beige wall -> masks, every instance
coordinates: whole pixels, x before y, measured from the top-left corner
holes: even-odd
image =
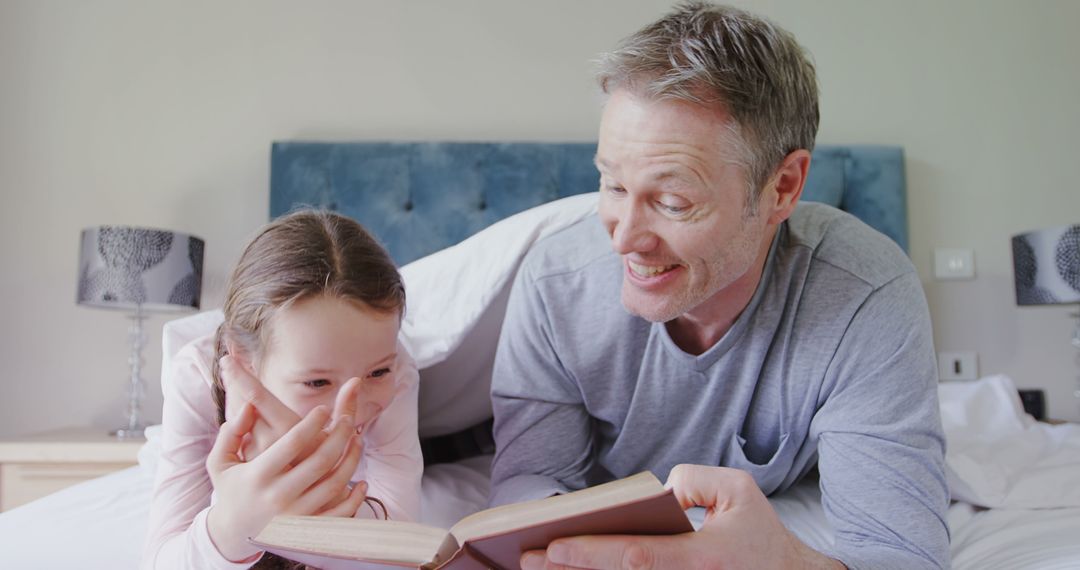
[[[122,421],[127,326],[123,315],[75,306],[76,247],[80,228],[105,223],[156,226],[194,233],[207,240],[205,307],[220,303],[225,276],[247,236],[266,219],[269,142],[290,139],[592,140],[600,102],[591,81],[589,59],[668,8],[668,1],[576,2],[397,2],[181,2],[0,0],[0,313],[4,318],[0,357],[0,436],[84,423],[107,428]],[[1067,341],[1072,326],[1065,308],[1014,308],[1008,236],[1016,231],[1080,221],[1080,194],[1070,182],[1074,133],[1080,132],[1080,75],[1073,59],[1080,50],[1080,38],[1069,28],[1080,19],[1080,2],[894,2],[767,0],[743,3],[794,31],[817,59],[822,87],[823,119],[819,140],[828,143],[874,142],[903,145],[908,157],[912,255],[926,284],[940,350],[979,350],[982,373],[1007,372],[1021,385],[1047,388],[1053,416],[1080,419],[1070,392],[1078,369]],[[979,272],[975,281],[942,283],[929,279],[933,247],[974,248]],[[160,317],[154,317],[146,357],[150,418],[159,419]]]

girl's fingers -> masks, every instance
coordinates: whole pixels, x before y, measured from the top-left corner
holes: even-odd
[[[349,440],[345,453],[332,472],[328,474],[306,490],[289,509],[292,514],[303,515],[310,515],[324,510],[328,506],[348,498],[343,492],[348,488],[349,480],[356,469],[356,464],[360,462],[362,448],[353,435]]]
[[[228,356],[224,356],[219,360],[219,364],[222,381],[222,387],[225,391],[225,417],[226,421],[232,420],[238,416],[241,406],[247,401],[236,395],[230,396],[229,386],[233,383],[232,379],[236,374],[235,358]]]
[[[349,444],[350,448],[347,459],[342,461],[341,469],[312,486],[301,499],[304,512],[299,514],[307,515],[331,512],[337,513],[342,512],[342,508],[348,509],[349,502],[356,490],[356,487],[349,488],[349,481],[354,470],[349,470],[347,464],[359,460],[359,453],[355,444]],[[368,487],[366,482],[361,492]],[[356,512],[354,510],[349,516]]]
[[[282,476],[281,483],[291,489],[305,490],[324,478],[334,471],[348,451],[348,446],[355,433],[351,417],[343,416],[334,421],[329,434],[326,438],[313,453],[298,463],[290,470]],[[350,469],[355,470],[355,462]]]
[[[321,436],[323,427],[329,418],[329,413],[324,406],[318,406],[307,414],[304,418],[279,439],[273,443],[252,462],[260,464],[262,468],[275,473],[283,472],[301,456],[313,440]],[[318,449],[323,449],[329,441],[329,437]],[[297,488],[302,489],[308,487],[309,483]],[[308,462],[304,460],[301,464]]]
[[[339,391],[336,397],[333,416],[336,419],[346,415],[355,418],[357,414],[359,394],[361,383],[361,378],[354,377],[349,379],[343,387]]]
[[[244,448],[246,461],[250,461],[267,450],[271,446],[283,435],[276,432],[273,426],[259,416],[255,423],[250,437]],[[311,439],[304,451],[294,459],[293,464],[297,463],[316,449],[325,438],[325,434],[320,433]]]
[[[253,451],[255,445],[253,436],[250,432],[243,435],[239,453],[238,454],[242,461],[247,462],[257,456],[257,452]]]
[[[220,430],[206,461],[207,469],[211,475],[215,475],[235,465],[243,462],[241,451],[245,436],[251,431],[255,419],[254,408],[247,403],[240,408],[237,417],[222,424]]]
[[[230,408],[230,400],[234,406],[246,402],[255,406],[270,429],[273,438],[284,434],[301,419],[295,413],[273,395],[248,369],[240,358],[228,354],[219,361],[225,386],[226,396],[226,408]]]
[[[345,474],[345,478],[346,482],[351,479],[352,474],[356,469],[363,454],[364,448],[364,443],[361,435],[357,434],[350,437],[348,445],[356,449],[347,449],[345,454],[334,468],[335,472],[340,471]],[[354,453],[355,457],[349,454]]]
[[[355,485],[351,490],[346,498],[342,501],[318,513],[319,516],[347,517],[350,518],[354,516],[361,507],[367,496],[366,492],[368,488],[366,481],[362,481]]]

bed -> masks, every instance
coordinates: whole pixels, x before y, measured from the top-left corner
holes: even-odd
[[[487,393],[494,350],[509,283],[520,257],[536,240],[595,211],[598,176],[591,162],[596,145],[584,143],[330,143],[285,142],[272,145],[270,217],[302,204],[334,209],[360,220],[382,240],[402,269],[410,299],[403,337],[421,367],[421,436],[430,442],[486,423],[492,413]],[[949,480],[955,501],[949,511],[954,568],[1080,568],[1080,427],[1042,425],[1024,414],[1010,379],[995,376],[974,383],[941,386],[942,410],[949,441]],[[152,428],[135,467],[84,483],[0,515],[0,568],[136,568],[147,519],[157,448],[156,431]],[[879,146],[824,146],[816,149],[804,199],[829,203],[856,215],[907,249],[908,241],[903,155],[900,148]],[[489,454],[428,466],[423,483],[424,522],[445,527],[487,503]],[[832,540],[813,480],[770,499],[786,525],[811,546],[826,546]],[[217,314],[211,310],[167,324],[163,344],[164,366],[183,342],[212,327]],[[702,512],[692,510],[691,517],[700,524]]]

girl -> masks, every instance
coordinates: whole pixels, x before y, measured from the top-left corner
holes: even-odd
[[[247,568],[263,559],[259,567],[273,564],[248,542],[276,514],[373,517],[413,521],[418,515],[422,460],[417,434],[417,371],[397,336],[405,301],[403,282],[388,255],[359,224],[334,213],[303,211],[282,217],[265,227],[246,248],[227,285],[223,322],[215,333],[193,341],[177,354],[165,383],[161,457],[157,474],[142,568]]]

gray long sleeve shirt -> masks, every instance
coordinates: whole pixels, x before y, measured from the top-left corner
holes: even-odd
[[[527,256],[515,280],[497,352],[492,385],[496,440],[491,503],[504,504],[579,489],[648,469],[663,480],[677,463],[726,466],[748,471],[766,495],[785,490],[818,465],[824,509],[838,539],[830,555],[852,568],[937,568],[949,566],[948,531],[944,516],[948,501],[930,321],[920,282],[908,258],[894,243],[851,216],[825,205],[802,203],[777,232],[760,283],[748,306],[718,343],[699,356],[685,353],[674,344],[665,327],[628,314],[621,304],[622,265],[596,217],[588,218],[537,244]]]

